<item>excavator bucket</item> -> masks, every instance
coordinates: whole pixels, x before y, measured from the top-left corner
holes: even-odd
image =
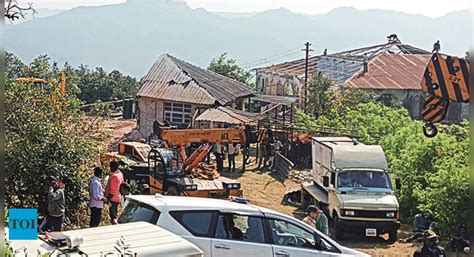
[[[444,119],[447,113],[450,102],[469,102],[469,67],[468,63],[465,59],[444,55],[439,53],[435,53],[431,57],[429,62],[424,72],[421,84],[422,90],[425,94],[423,107],[421,115],[425,123],[423,130],[424,135],[428,137],[433,137],[437,135],[437,130],[433,123],[439,123]]]

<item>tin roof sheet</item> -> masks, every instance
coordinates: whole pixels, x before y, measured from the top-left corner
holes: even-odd
[[[251,113],[234,109],[229,107],[219,107],[217,108],[211,108],[207,110],[195,119],[197,121],[209,121],[225,123],[234,124],[253,123],[264,118],[265,117],[256,113]]]
[[[311,57],[308,60],[309,74],[314,74],[317,70],[318,59],[322,57],[327,57],[347,60],[362,61],[365,53],[370,59],[384,53],[395,54],[405,54],[409,55],[416,54],[429,54],[428,51],[402,43],[398,40],[382,44],[365,47],[329,54],[325,56],[323,55]],[[257,72],[263,72],[281,75],[292,76],[303,76],[305,72],[305,58],[297,60],[260,68],[256,68]]]
[[[429,61],[431,55],[423,54],[404,55],[390,54],[382,54],[368,62],[368,72],[364,74],[362,70],[356,73],[345,82],[345,87],[348,88],[371,89],[383,89],[414,90],[421,89],[420,85],[425,68]]]
[[[211,105],[217,103],[224,105],[238,98],[251,96],[256,93],[245,84],[229,78],[208,70],[203,69],[176,58],[168,54],[162,54],[142,80],[142,86],[137,96],[148,97],[166,100],[200,104]]]

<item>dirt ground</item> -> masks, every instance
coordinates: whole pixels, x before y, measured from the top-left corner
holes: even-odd
[[[238,172],[234,173],[223,172],[222,176],[238,180],[241,184],[245,197],[249,198],[253,204],[274,210],[300,218],[304,214],[295,207],[283,204],[282,201],[284,194],[289,191],[299,188],[299,185],[291,180],[280,181],[272,177],[268,172],[257,170],[255,164],[251,164],[247,166],[245,173]],[[343,245],[369,254],[375,257],[385,257],[396,256],[405,257],[412,256],[418,245],[410,243],[399,243],[389,244],[382,238],[367,238],[347,235],[347,239],[338,242]],[[105,122],[106,128],[111,132],[112,138],[112,144],[117,143],[119,141],[136,126],[136,120],[116,120],[112,119]],[[402,225],[398,235],[399,238],[405,238],[409,236],[411,230],[410,226]],[[237,157],[236,166],[241,167],[242,163]],[[448,256],[468,256],[466,255],[457,255],[451,254]],[[225,167],[228,162],[224,162]]]

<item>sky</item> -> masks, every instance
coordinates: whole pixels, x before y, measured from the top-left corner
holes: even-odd
[[[359,10],[373,9],[392,10],[412,14],[421,14],[430,17],[437,17],[445,15],[446,13],[458,10],[472,9],[472,0],[455,0],[453,1],[439,0],[343,0],[185,0],[191,8],[203,8],[209,11],[230,12],[261,12],[269,9],[286,8],[294,12],[303,13],[311,15],[317,14],[326,13],[337,7],[344,7],[348,6],[353,7]],[[36,8],[67,9],[79,6],[83,6],[113,4],[125,2],[125,0],[19,0],[19,2],[32,2]]]

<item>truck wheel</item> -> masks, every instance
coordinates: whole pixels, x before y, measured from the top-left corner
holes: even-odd
[[[389,233],[389,237],[388,242],[391,244],[395,243],[397,240],[397,231],[396,229],[394,230],[390,230]]]
[[[335,238],[338,240],[343,240],[343,233],[341,225],[338,217],[336,212],[334,219],[334,224]]]
[[[166,189],[165,194],[165,195],[174,196],[179,196],[180,194],[178,190],[175,186],[170,186]]]

